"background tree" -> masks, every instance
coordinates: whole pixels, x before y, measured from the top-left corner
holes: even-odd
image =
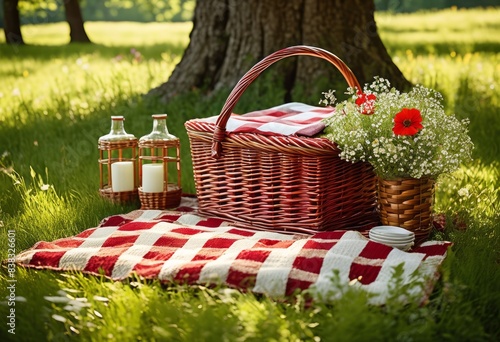
[[[361,83],[371,81],[375,75],[389,79],[393,85],[403,89],[409,84],[388,54],[378,34],[374,16],[374,1],[358,0],[251,0],[247,1],[229,0],[203,0],[196,3],[190,42],[181,60],[167,82],[152,90],[150,94],[159,95],[165,100],[178,93],[185,92],[195,88],[202,88],[209,91],[223,87],[232,87],[254,63],[275,51],[288,46],[304,44],[323,48],[332,52],[342,59],[353,71]],[[290,100],[294,85],[300,85],[312,91],[325,90],[325,80],[338,79],[340,75],[333,66],[325,65],[322,59],[306,57],[292,58],[291,60],[272,68],[286,89],[285,100]]]
[[[91,41],[88,37],[84,27],[84,23],[80,7],[78,0],[64,0],[65,16],[70,28],[70,42],[83,42],[88,43]]]
[[[20,9],[19,11],[20,5],[25,5],[29,7],[36,7],[38,5],[50,6],[57,9],[59,5],[54,1],[42,2],[40,1],[32,3],[20,3],[19,0],[3,0],[3,10],[4,32],[7,44],[24,44],[24,42],[21,30]],[[70,42],[90,42],[85,30],[82,14],[78,0],[63,0],[66,21],[68,22],[70,29]]]
[[[3,20],[4,24],[4,32],[7,45],[8,44],[24,44],[24,42],[21,31],[19,10],[18,9],[18,0],[3,0],[3,12],[4,16]]]

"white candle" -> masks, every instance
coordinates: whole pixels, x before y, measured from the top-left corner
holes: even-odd
[[[142,167],[142,192],[153,193],[163,192],[164,188],[164,168],[162,163],[156,163],[152,164],[144,164]]]
[[[125,162],[116,162],[111,164],[112,189],[113,192],[117,192],[134,191],[134,169],[132,161],[127,161]]]

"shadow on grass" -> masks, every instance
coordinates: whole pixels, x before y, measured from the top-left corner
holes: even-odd
[[[143,58],[159,60],[163,59],[162,54],[166,53],[170,56],[178,56],[182,55],[185,49],[185,44],[175,44],[167,43],[152,45],[131,45],[109,46],[94,43],[90,44],[76,43],[61,45],[10,45],[3,43],[0,46],[0,56],[9,59],[14,60],[18,58],[27,59],[31,58],[39,60],[44,60],[49,61],[58,58],[72,58],[76,59],[84,55],[98,55],[105,58],[115,58],[120,55],[126,56],[131,54],[131,49],[135,49],[140,52]]]
[[[426,55],[431,54],[439,56],[442,55],[448,55],[453,52],[463,55],[470,53],[487,53],[496,54],[500,49],[500,44],[496,43],[482,42],[468,42],[453,44],[448,42],[432,43],[421,43],[407,42],[407,43],[398,41],[397,43],[385,42],[384,44],[391,55],[405,53],[408,49],[415,55]]]

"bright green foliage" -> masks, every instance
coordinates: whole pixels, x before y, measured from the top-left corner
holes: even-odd
[[[192,19],[195,5],[195,0],[107,0],[99,1],[79,0],[82,16],[85,21],[122,21],[145,22],[184,22]],[[53,23],[66,20],[64,12],[64,2],[57,0],[20,0],[18,4],[21,22],[23,24],[40,24]],[[3,21],[3,9],[0,5],[0,25]]]
[[[433,232],[433,238],[451,240],[454,244],[442,269],[442,276],[425,306],[412,301],[404,305],[398,299],[408,293],[408,289],[398,285],[398,269],[395,269],[391,300],[383,307],[369,306],[367,295],[353,287],[340,284],[332,274],[332,288],[342,292],[343,298],[311,303],[307,292],[284,300],[276,300],[221,287],[186,286],[130,279],[123,282],[112,282],[104,278],[17,268],[16,339],[8,334],[3,322],[0,329],[0,340],[42,341],[47,340],[104,341],[330,341],[494,341],[499,340],[500,277],[498,247],[500,243],[499,155],[500,147],[500,63],[498,26],[489,25],[490,17],[499,17],[499,10],[456,12],[448,11],[424,14],[377,17],[382,36],[396,63],[410,80],[438,90],[443,94],[446,110],[470,121],[470,134],[475,145],[473,162],[463,166],[452,175],[441,180],[437,189],[435,210],[446,216],[445,230]],[[197,90],[164,103],[143,97],[143,93],[167,80],[187,44],[190,24],[121,24],[87,23],[88,34],[97,45],[64,45],[68,35],[62,24],[24,27],[26,42],[45,46],[0,46],[0,258],[7,258],[7,230],[16,230],[16,251],[26,250],[37,241],[65,237],[95,226],[106,216],[131,211],[134,207],[111,204],[98,196],[97,138],[109,131],[110,115],[125,115],[125,129],[139,137],[152,130],[151,114],[167,112],[169,131],[181,138],[183,189],[194,192],[189,144],[183,124],[187,119],[218,114],[227,95],[227,89],[204,98]],[[282,94],[266,79],[251,86],[238,105],[238,112],[279,104]],[[4,322],[7,273],[4,266],[0,272],[0,320]],[[442,33],[460,30],[463,43]],[[403,28],[407,35],[403,42],[395,32]],[[479,16],[488,28],[482,28],[475,19]],[[314,105],[320,96],[314,99],[299,99]],[[439,17],[439,26],[432,23]]]

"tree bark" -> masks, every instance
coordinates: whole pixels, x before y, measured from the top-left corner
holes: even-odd
[[[167,82],[150,91],[150,94],[160,96],[165,101],[177,94],[197,88],[210,91],[226,87],[231,88],[257,61],[282,48],[295,45],[310,45],[325,49],[337,55],[351,68],[361,84],[372,82],[374,75],[389,79],[393,85],[401,89],[407,87],[409,83],[391,59],[378,34],[374,16],[374,1],[358,0],[218,0],[198,0],[195,10],[190,42],[180,62],[176,67]],[[285,101],[291,100],[292,89],[299,88],[312,92],[329,90],[328,84],[336,84],[342,81],[340,73],[321,59],[301,56],[291,58],[272,67],[274,78],[278,78],[286,91]]]
[[[65,0],[64,3],[65,13],[66,19],[70,27],[70,43],[77,42],[86,43],[90,43],[90,39],[88,37],[84,27],[84,23],[80,7],[78,0]]]
[[[8,44],[16,44],[20,45],[24,44],[20,26],[20,17],[18,7],[18,0],[3,0],[4,25],[4,32],[7,45]]]

